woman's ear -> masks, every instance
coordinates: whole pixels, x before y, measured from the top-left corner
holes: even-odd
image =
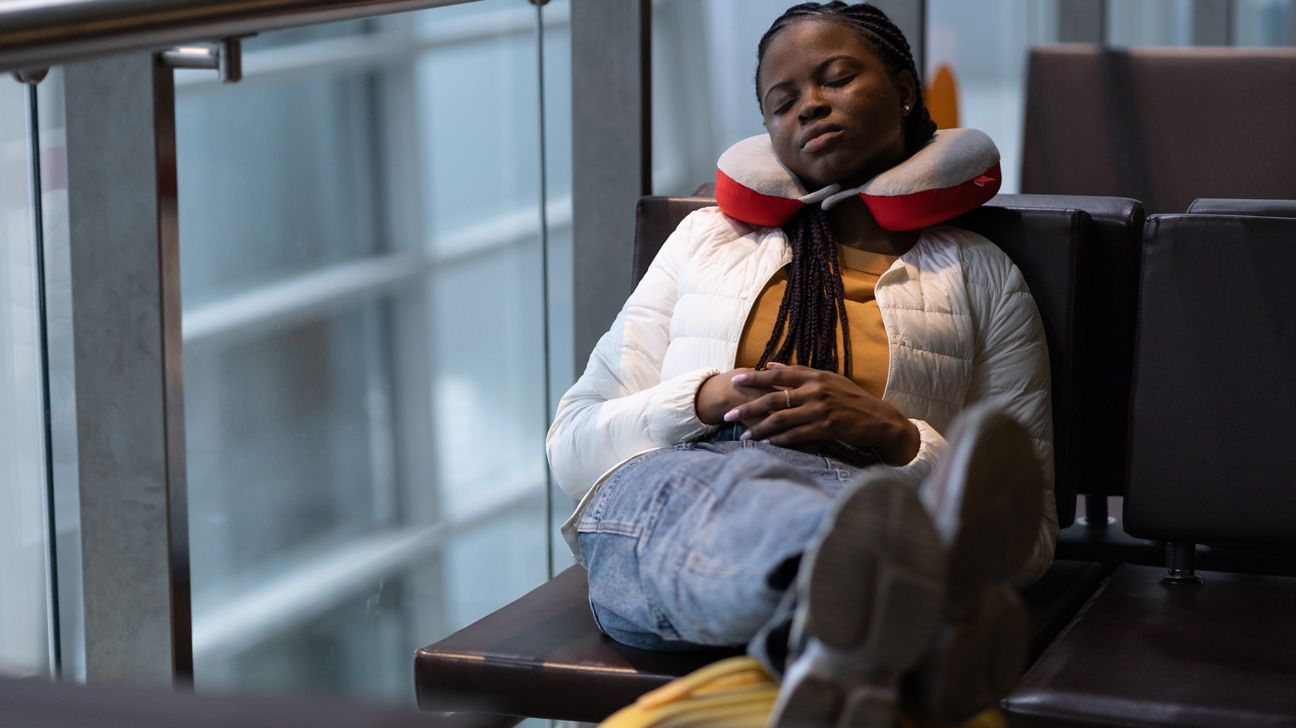
[[[896,86],[900,96],[903,107],[911,110],[916,105],[918,96],[917,89],[917,82],[913,74],[909,70],[905,69],[898,72],[895,77]]]

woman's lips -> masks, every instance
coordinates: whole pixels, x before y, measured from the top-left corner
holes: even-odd
[[[805,142],[802,146],[802,151],[810,153],[815,153],[822,150],[835,142],[844,134],[844,130],[838,129],[832,129],[817,134]]]

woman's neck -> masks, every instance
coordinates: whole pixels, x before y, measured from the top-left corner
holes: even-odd
[[[874,253],[898,256],[908,252],[918,241],[920,231],[908,231],[898,232],[886,230],[878,224],[869,210],[858,196],[854,196],[832,207],[828,212],[828,219],[834,236],[839,244]]]

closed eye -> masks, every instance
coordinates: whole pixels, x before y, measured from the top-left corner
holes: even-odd
[[[848,85],[856,76],[852,74],[825,82],[825,86],[836,88]]]
[[[796,96],[791,96],[782,100],[773,110],[773,114],[780,115],[790,110],[796,100]]]

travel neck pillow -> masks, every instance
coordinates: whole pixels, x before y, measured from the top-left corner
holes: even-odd
[[[930,142],[906,160],[856,188],[844,189],[838,183],[809,193],[794,173],[779,161],[766,133],[739,141],[722,154],[717,164],[715,192],[717,203],[724,213],[746,223],[762,226],[781,226],[807,205],[819,203],[825,210],[857,193],[882,228],[893,231],[908,231],[939,224],[978,207],[996,195],[1001,182],[998,149],[985,133],[972,129],[938,130]]]

